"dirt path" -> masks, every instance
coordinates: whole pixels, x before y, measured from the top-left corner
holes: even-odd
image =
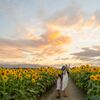
[[[69,81],[68,86],[66,90],[66,92],[68,96],[69,97],[61,97],[60,99],[56,99],[56,93],[55,89],[53,89],[50,91],[49,92],[49,93],[44,94],[44,96],[40,99],[43,100],[86,100],[86,95],[82,93],[83,92],[79,90],[76,86],[72,80],[72,79],[69,78]]]

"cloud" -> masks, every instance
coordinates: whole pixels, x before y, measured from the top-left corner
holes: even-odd
[[[65,52],[66,50],[64,48],[65,45],[66,47],[70,44],[72,40],[70,39],[72,38],[66,35],[63,35],[63,34],[57,31],[55,31],[51,33],[49,32],[46,34],[41,35],[41,39],[39,41],[39,49],[43,51],[39,54],[45,57],[56,55],[58,55]]]
[[[64,57],[55,59],[56,60],[68,60],[70,58],[66,57]]]
[[[88,13],[84,12],[81,5],[77,5],[79,4],[75,1],[74,1],[70,3],[69,6],[59,11],[57,11],[53,14],[52,15],[51,17],[46,20],[47,22],[46,21],[47,26],[53,29],[58,30],[69,29],[74,30],[78,32],[81,32],[81,34],[84,30],[89,29],[96,28],[100,29],[100,9],[95,10],[97,11],[91,12],[91,13],[89,16]]]
[[[81,51],[77,53],[72,53],[71,56],[72,54],[74,59],[78,59],[83,61],[87,61],[85,62],[90,61],[88,62],[94,61],[92,62],[97,61],[98,61],[99,58],[100,60],[100,46],[94,46],[91,48],[89,48],[85,47],[87,48],[82,48],[82,51]]]
[[[88,28],[92,28],[95,27],[99,29],[100,29],[100,9],[97,9],[97,10],[93,12],[89,19],[86,21],[84,25],[88,27]]]
[[[78,42],[84,42],[84,39],[79,36],[80,35],[85,38],[85,40],[89,39],[88,40],[92,41],[94,37],[98,37],[97,38],[100,36],[92,34],[92,32],[94,33],[98,33],[95,29],[96,28],[100,29],[100,11],[99,9],[94,12],[93,12],[89,17],[87,13],[83,11],[82,7],[78,5],[79,4],[75,1],[71,2],[68,7],[65,8],[59,11],[54,12],[51,16],[49,12],[45,12],[49,9],[45,9],[46,6],[41,5],[42,1],[40,1],[40,4],[36,6],[40,6],[37,10],[37,12],[35,16],[31,14],[33,8],[31,7],[28,8],[29,4],[28,6],[27,4],[23,5],[23,0],[21,3],[17,1],[16,1],[11,3],[9,2],[8,2],[0,4],[1,10],[5,15],[9,16],[9,17],[11,21],[13,20],[16,25],[15,24],[16,29],[13,36],[9,39],[0,39],[0,58],[4,59],[5,58],[16,58],[14,59],[20,58],[24,59],[25,58],[33,59],[39,61],[46,59],[50,57],[55,57],[55,58],[61,54],[68,52],[68,46],[73,42],[72,39],[79,43],[79,46],[83,46]],[[82,51],[77,53],[73,53],[72,55],[74,56],[73,58],[82,60],[86,61],[90,61],[94,59],[96,57],[100,57],[100,55],[99,50],[100,52],[99,46],[91,48],[82,48]],[[59,59],[62,60],[67,60],[66,56],[65,58]],[[70,32],[69,33],[70,36],[68,36],[66,32]],[[96,31],[91,30],[93,29]],[[25,8],[24,6],[25,6],[27,7]]]
[[[99,46],[97,46],[92,47],[98,50],[100,50],[100,46],[98,45]]]
[[[99,9],[95,11],[94,14],[96,21],[95,19],[95,23],[99,29],[100,27],[100,9]]]
[[[49,58],[51,56],[56,56],[65,52],[67,50],[63,47],[66,46],[68,46],[71,42],[71,37],[67,36],[68,35],[63,35],[63,34],[57,31],[52,32],[54,33],[47,32],[49,33],[42,34],[38,36],[35,36],[38,38],[34,38],[34,36],[35,35],[29,34],[28,33],[29,37],[28,37],[24,39],[0,39],[0,47],[1,45],[0,52],[0,58],[6,58],[4,57],[11,58],[22,58],[26,57],[26,56],[31,58],[34,59],[38,59],[36,58],[42,59]],[[33,37],[33,38],[30,38],[30,36]]]
[[[100,56],[100,50],[97,50],[89,48],[85,48],[81,49],[84,50],[78,53],[73,53],[72,55],[83,57],[96,57]]]
[[[77,25],[80,26],[78,25],[83,23],[83,21],[84,13],[79,5],[75,2],[73,3],[75,4],[72,3],[67,7],[60,11],[56,12],[51,16],[54,16],[49,18],[51,19],[48,19],[48,24],[51,25],[62,26],[63,27],[64,26],[68,28],[69,27],[76,27]]]
[[[75,59],[83,61],[91,61],[94,60],[90,57],[85,57],[81,56],[83,57],[79,56],[76,56],[72,58]]]
[[[1,46],[0,49],[0,58],[5,60],[5,59],[9,58],[7,59],[14,58],[23,58],[22,52],[16,48],[9,46]]]

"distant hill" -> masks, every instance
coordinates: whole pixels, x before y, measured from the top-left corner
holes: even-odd
[[[0,64],[0,67],[11,68],[16,68],[20,67],[25,68],[29,67],[32,68],[38,68],[44,65],[32,64]]]
[[[4,64],[2,64],[1,62],[0,67],[11,68],[19,68],[17,67],[28,68],[26,67],[34,68],[45,67],[50,66],[51,67],[60,68],[64,65],[67,65],[65,64],[55,64],[47,65],[33,64],[15,64],[17,63],[13,64],[8,64],[10,63],[6,64],[2,63]],[[80,64],[70,64],[70,67],[75,67],[73,66],[82,65]]]

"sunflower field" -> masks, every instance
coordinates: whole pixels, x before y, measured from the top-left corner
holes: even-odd
[[[37,100],[42,94],[48,90],[55,84],[56,80],[56,74],[59,73],[60,73],[60,71],[51,67],[46,67],[48,68],[41,67],[38,69],[26,68],[24,69],[20,67],[18,69],[14,69],[0,68],[0,100]]]
[[[92,67],[89,65],[83,65],[79,67],[74,67],[70,69],[70,74],[71,78],[75,81],[76,85],[84,91],[87,95],[87,100],[100,100],[100,67]]]

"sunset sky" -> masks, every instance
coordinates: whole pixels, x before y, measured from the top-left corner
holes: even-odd
[[[100,62],[100,0],[0,0],[0,63],[21,63],[42,64],[52,64],[71,63],[92,63],[99,64]]]

